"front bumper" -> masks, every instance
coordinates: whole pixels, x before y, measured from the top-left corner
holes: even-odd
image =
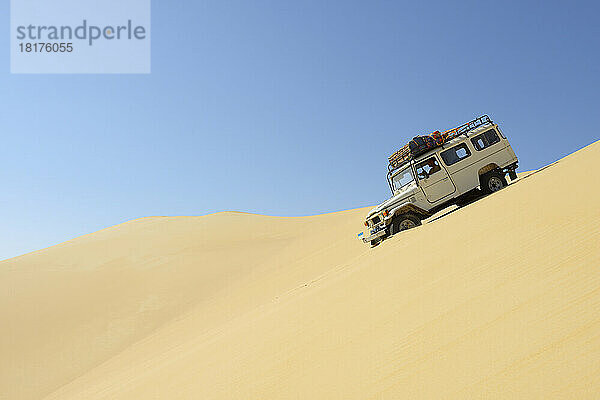
[[[366,243],[370,243],[370,242],[383,236],[386,234],[386,228],[385,224],[382,224],[375,227],[370,230],[370,236],[361,238],[363,239],[361,240]]]

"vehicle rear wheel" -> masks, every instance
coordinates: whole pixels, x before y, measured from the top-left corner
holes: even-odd
[[[404,230],[411,229],[417,226],[421,225],[421,221],[419,217],[413,214],[402,214],[402,215],[395,217],[392,223],[392,234],[394,234]]]
[[[498,191],[507,186],[506,180],[504,176],[496,172],[492,172],[482,176],[482,180],[481,185],[482,191],[487,194],[492,193]]]

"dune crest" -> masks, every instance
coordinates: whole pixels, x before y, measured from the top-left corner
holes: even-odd
[[[385,241],[381,246],[370,249],[355,238],[367,208],[309,217],[283,218],[231,212],[198,217],[152,217],[131,221],[37,252],[0,262],[0,315],[5,323],[0,333],[0,399],[214,399],[517,398],[592,398],[600,392],[600,224],[598,176],[588,177],[600,155],[599,141],[549,166],[531,174],[498,193]]]

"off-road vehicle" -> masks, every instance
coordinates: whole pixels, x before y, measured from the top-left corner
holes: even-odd
[[[486,115],[482,116],[443,133],[438,131],[426,136],[417,136],[401,149],[390,156],[387,177],[392,194],[391,198],[374,208],[367,214],[365,222],[368,231],[359,235],[363,241],[374,246],[387,237],[401,231],[420,225],[422,220],[453,204],[462,206],[483,195],[498,191],[507,185],[506,174],[512,180],[516,179],[518,160],[508,141],[498,126]]]

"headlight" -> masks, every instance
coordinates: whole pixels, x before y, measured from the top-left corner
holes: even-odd
[[[384,210],[383,213],[383,214],[385,217],[389,216],[389,211],[388,210]]]

